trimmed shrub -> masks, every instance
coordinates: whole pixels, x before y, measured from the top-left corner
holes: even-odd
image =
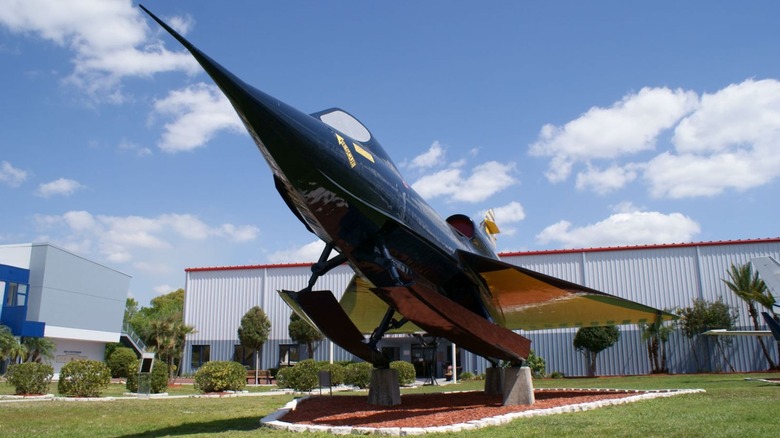
[[[166,392],[168,385],[169,373],[169,369],[166,363],[160,360],[155,360],[150,375],[150,393],[157,394]],[[137,358],[131,372],[127,377],[126,387],[129,392],[138,393],[138,380],[139,376],[138,373],[139,361]]]
[[[111,343],[107,343],[104,350],[104,361],[108,361],[108,359],[117,348],[127,348],[122,344],[117,342],[113,342]]]
[[[463,372],[458,376],[459,380],[470,380],[475,379],[475,375],[470,372]]]
[[[25,394],[45,394],[48,390],[48,388],[53,376],[53,367],[47,364],[34,363],[28,363],[14,364],[9,366],[7,371],[6,378],[8,383],[15,387],[15,393],[20,395]]]
[[[389,364],[391,369],[397,370],[399,383],[400,385],[405,386],[410,385],[414,383],[416,378],[416,372],[414,367],[411,363],[404,361],[394,361]]]
[[[565,377],[563,373],[558,371],[553,371],[549,376],[550,378],[555,379],[561,379]]]
[[[371,373],[373,368],[372,364],[365,362],[354,362],[356,363],[351,363],[346,367],[345,382],[348,385],[355,386],[359,388],[366,388],[369,386],[371,378]]]
[[[325,371],[330,371],[331,375],[331,384],[334,386],[342,385],[344,382],[346,373],[345,366],[339,363],[331,363],[322,361],[324,362],[320,362],[320,370]]]
[[[284,388],[290,388],[299,391],[309,391],[318,386],[319,382],[318,373],[322,366],[310,358],[299,362],[295,366],[282,369],[277,373],[277,386]]]
[[[538,356],[531,350],[528,357],[526,361],[526,365],[531,369],[532,375],[535,378],[544,378],[546,374],[546,363],[544,359],[540,356]]]
[[[236,391],[244,388],[246,384],[246,370],[241,363],[230,361],[210,361],[201,366],[195,374],[194,379],[194,387],[199,390],[205,393],[210,392],[218,392],[230,390]]]
[[[80,397],[98,397],[102,392],[109,385],[111,377],[111,372],[108,366],[101,361],[91,360],[76,360],[68,363],[61,368],[58,386],[58,391],[61,395]]]
[[[118,347],[113,350],[106,362],[111,371],[111,376],[117,378],[122,377],[126,377],[137,372],[138,363],[138,359],[135,353],[132,349],[125,347]]]

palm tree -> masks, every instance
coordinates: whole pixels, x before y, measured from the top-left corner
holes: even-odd
[[[149,346],[154,347],[160,358],[168,364],[170,373],[172,378],[174,361],[180,359],[183,348],[186,335],[194,332],[194,328],[183,323],[181,315],[177,313],[168,318],[152,321],[149,325]]]
[[[756,302],[768,310],[768,311],[773,317],[776,321],[780,322],[780,318],[775,312],[774,308],[776,304],[776,299],[772,294],[768,287],[767,287],[763,293],[759,293],[754,297]],[[780,351],[780,339],[776,342],[778,351]]]
[[[0,325],[0,361],[8,360],[17,361],[18,359],[26,357],[27,353],[27,348],[19,342],[18,338],[14,336],[10,328],[4,325]]]
[[[22,344],[26,349],[26,355],[25,362],[40,362],[44,359],[50,360],[54,358],[54,354],[56,350],[56,344],[51,340],[41,337],[24,337],[22,343]]]
[[[749,314],[754,326],[754,330],[760,330],[758,315],[755,304],[757,300],[765,300],[767,295],[771,297],[766,284],[762,279],[760,279],[757,272],[753,273],[750,263],[739,266],[732,264],[728,272],[729,280],[724,279],[722,280],[727,286],[731,290],[748,305]],[[758,341],[771,369],[775,369],[776,365],[761,337],[757,337]]]
[[[651,367],[651,373],[665,373],[669,371],[666,365],[667,360],[666,349],[666,344],[675,328],[674,324],[668,325],[664,325],[662,320],[659,318],[654,322],[649,324],[641,323],[639,325],[642,340],[646,342],[647,349]]]

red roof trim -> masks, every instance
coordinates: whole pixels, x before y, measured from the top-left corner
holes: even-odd
[[[642,249],[655,249],[708,246],[744,244],[769,243],[780,243],[780,237],[775,238],[746,239],[738,240],[683,243],[641,245],[617,247],[588,248],[528,251],[508,252],[504,252],[497,254],[502,257],[540,255],[563,254],[571,253],[592,252],[624,251]],[[224,271],[279,268],[311,267],[314,262],[307,262],[305,263],[263,264],[255,265],[185,268],[185,272]]]
[[[683,243],[662,244],[640,245],[617,247],[589,248],[553,250],[526,251],[514,252],[504,252],[497,254],[501,257],[557,254],[598,252],[621,251],[644,249],[659,249],[670,248],[693,247],[728,245],[764,243],[780,243],[780,238],[764,238],[760,239],[746,239],[740,240],[718,241]]]
[[[243,270],[259,269],[278,268],[308,267],[313,265],[313,262],[309,262],[305,263],[295,263],[273,264],[252,265],[234,266],[201,267],[195,268],[186,268],[184,272],[220,271]]]

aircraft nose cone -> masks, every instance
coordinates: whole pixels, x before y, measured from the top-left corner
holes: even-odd
[[[143,10],[187,49],[227,97],[242,120],[250,134],[269,162],[279,160],[279,155],[292,153],[287,149],[294,139],[306,136],[307,130],[302,128],[314,121],[312,117],[257,89],[246,83],[196,47],[172,28],[141,5]],[[313,151],[295,151],[299,156]],[[296,145],[305,145],[309,142],[294,141]]]

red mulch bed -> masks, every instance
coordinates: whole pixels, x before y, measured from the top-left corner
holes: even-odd
[[[578,390],[546,390],[535,392],[535,403],[530,406],[502,406],[502,396],[488,395],[480,391],[452,393],[414,394],[403,395],[401,405],[389,407],[372,405],[367,404],[367,396],[313,396],[298,403],[297,407],[279,420],[286,422],[319,425],[365,427],[429,427],[451,425],[509,413],[535,409],[544,409],[567,405],[592,402],[598,400],[624,398],[636,394],[635,392],[613,392]]]

